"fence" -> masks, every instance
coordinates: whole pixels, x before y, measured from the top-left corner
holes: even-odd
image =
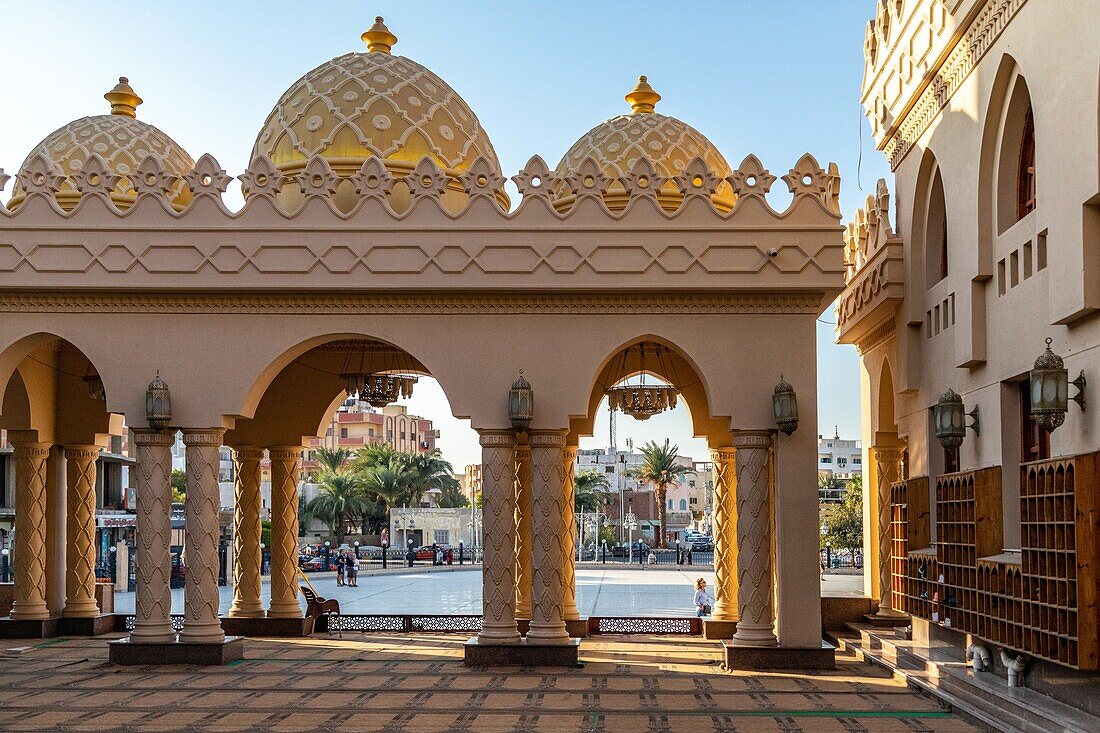
[[[670,549],[652,549],[639,554],[636,550],[628,554],[625,548],[606,548],[606,552],[603,547],[596,549],[589,548],[580,552],[580,561],[602,564],[625,564],[630,563],[642,565],[648,564],[668,566],[693,566],[712,567],[714,560],[714,551],[694,551]]]

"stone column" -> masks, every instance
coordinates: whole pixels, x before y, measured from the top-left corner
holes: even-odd
[[[170,576],[171,572],[170,544],[171,532],[171,490],[170,477],[172,464],[171,447],[176,439],[174,433],[162,433],[146,428],[135,428],[133,432],[137,465],[137,509],[135,539],[136,549],[136,602],[135,625],[129,636],[131,643],[164,643],[175,641],[175,633],[170,620],[171,604]]]
[[[253,447],[238,447],[234,453],[236,472],[234,516],[234,593],[232,605],[227,615],[231,617],[263,617],[265,612],[261,600],[261,530],[260,507],[261,464],[264,449]]]
[[[51,445],[46,463],[45,503],[46,508],[45,555],[45,583],[47,608],[51,618],[61,616],[65,607],[66,593],[66,577],[67,499],[66,464],[64,447],[59,445]]]
[[[219,518],[220,500],[218,480],[221,447],[224,429],[184,429],[183,438],[186,449],[186,475],[185,530],[186,557],[184,626],[180,634],[180,641],[192,643],[221,643],[225,637],[219,617],[220,598],[218,585],[219,567]]]
[[[733,438],[736,455],[737,530],[738,548],[737,558],[739,619],[733,639],[734,644],[752,646],[773,646],[777,644],[774,628],[772,553],[771,483],[770,452],[772,437],[770,431],[736,431]]]
[[[14,532],[14,598],[10,618],[24,620],[45,620],[50,617],[46,601],[45,555],[46,549],[46,465],[50,444],[37,442],[37,431],[33,430],[8,431],[9,440],[13,447],[16,486]]]
[[[483,551],[483,626],[478,638],[479,644],[514,644],[520,641],[514,613],[515,596],[514,559],[515,537],[514,488],[515,462],[515,435],[509,430],[479,430],[482,449]]]
[[[96,497],[95,493],[96,463],[100,449],[93,445],[69,445],[64,448],[66,463],[67,491],[66,561],[65,600],[63,617],[94,617],[99,615],[99,609],[95,597],[95,564],[96,560],[95,519]]]
[[[518,444],[516,448],[515,477],[515,523],[517,529],[515,547],[515,585],[516,589],[515,614],[517,619],[531,620],[532,592],[532,522],[531,447],[526,444]]]
[[[878,549],[879,607],[876,615],[880,617],[901,618],[906,615],[892,608],[891,581],[891,561],[892,555],[891,528],[892,512],[890,491],[892,483],[898,480],[900,473],[900,465],[901,451],[892,446],[871,446],[871,458],[875,463],[878,524]]]
[[[737,487],[735,471],[737,453],[733,447],[720,447],[711,451],[714,481],[714,557],[716,577],[714,592],[715,605],[712,611],[713,621],[738,621],[738,534]]]
[[[299,528],[298,499],[298,486],[301,474],[302,450],[301,446],[275,446],[269,448],[271,463],[272,504],[271,591],[271,601],[267,616],[274,618],[301,618],[303,613],[298,600],[297,574],[298,570],[297,559]]]
[[[565,620],[576,620],[580,618],[576,603],[575,586],[575,567],[577,532],[575,517],[575,460],[578,448],[574,445],[565,447],[562,455],[563,467],[562,525],[563,555],[564,615]]]
[[[566,549],[568,544],[565,523],[565,475],[566,431],[530,431],[528,440],[531,447],[532,539],[533,580],[532,585],[532,615],[527,640],[542,643],[567,643],[570,637],[566,629],[566,597],[567,565],[571,564]]]

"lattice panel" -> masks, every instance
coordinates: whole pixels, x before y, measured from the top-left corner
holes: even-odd
[[[479,632],[482,627],[482,615],[457,615],[451,616],[437,615],[435,616],[409,616],[410,631],[433,632]]]
[[[184,623],[184,614],[174,614],[170,616],[171,625],[174,631],[178,632],[182,631]],[[132,615],[128,615],[124,617],[124,627],[127,632],[133,631],[135,627],[136,617]]]
[[[328,615],[328,632],[339,632],[350,631],[365,632],[406,631],[406,617],[402,616],[372,615],[334,615]]]
[[[703,629],[700,619],[688,617],[677,618],[673,617],[661,618],[626,617],[590,617],[589,622],[589,628],[593,633],[608,634],[660,634],[699,635]]]

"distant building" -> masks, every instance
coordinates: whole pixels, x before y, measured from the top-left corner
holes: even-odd
[[[819,436],[818,447],[818,476],[834,480],[830,482],[833,486],[819,489],[819,502],[824,503],[837,503],[841,501],[848,481],[854,477],[862,475],[862,442],[858,440],[841,439],[836,431],[833,437]]]

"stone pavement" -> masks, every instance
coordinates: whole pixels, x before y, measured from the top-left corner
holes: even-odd
[[[245,659],[225,668],[165,667],[120,667],[108,665],[105,639],[52,639],[13,653],[18,641],[0,641],[0,731],[146,731],[162,733],[206,731],[345,731],[357,733],[731,733],[735,731],[921,733],[974,730],[961,719],[879,670],[840,654],[837,671],[795,674],[722,671],[718,644],[695,638],[649,637],[597,637],[583,641],[581,668],[469,670],[461,666],[463,635],[398,636],[379,634],[339,640],[320,636],[298,640],[247,640]]]

